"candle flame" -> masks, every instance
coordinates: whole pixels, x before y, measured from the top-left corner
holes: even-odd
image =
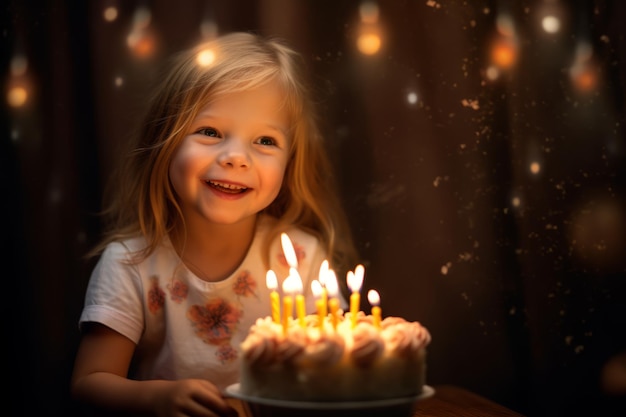
[[[362,286],[364,278],[364,265],[358,265],[355,269],[355,271],[349,271],[347,275],[347,283],[349,288],[354,292],[359,292]]]
[[[318,298],[322,295],[323,287],[322,289],[322,284],[317,280],[313,280],[311,283],[311,289],[314,296],[314,297]]]
[[[374,306],[378,306],[380,303],[380,298],[379,293],[375,290],[369,290],[367,297],[370,304]]]
[[[293,277],[293,284],[294,288],[293,291],[295,292],[302,293],[303,291],[303,285],[302,280],[298,272],[294,267],[290,268],[290,276]]]
[[[266,284],[267,288],[271,290],[275,290],[278,286],[277,277],[274,271],[272,270],[268,270],[266,274]]]
[[[281,233],[281,243],[284,254],[288,264],[292,268],[298,268],[298,263],[297,258],[294,247],[290,239],[286,233]]]
[[[329,264],[328,260],[324,260],[321,265],[318,277],[319,282],[321,286],[325,286],[326,281],[329,270]]]
[[[329,270],[328,277],[327,275],[326,287],[328,292],[331,297],[334,297],[338,295],[338,284],[335,272],[333,270]]]
[[[295,268],[291,268],[289,276],[283,281],[282,288],[283,292],[287,294],[301,293],[303,289],[302,281],[298,273]]]

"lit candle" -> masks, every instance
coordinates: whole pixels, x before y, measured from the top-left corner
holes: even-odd
[[[326,317],[328,311],[327,307],[328,303],[328,292],[326,288],[326,282],[329,272],[329,262],[326,260],[324,260],[321,265],[318,277],[319,282],[321,290],[321,294],[320,294],[324,317]]]
[[[295,268],[290,268],[290,277],[293,277],[293,292],[296,293],[295,300],[297,317],[300,325],[303,329],[305,326],[305,314],[306,316],[305,307],[305,300],[303,294],[303,286],[301,278],[299,274]]]
[[[270,294],[271,308],[272,318],[275,323],[280,324],[280,301],[278,292],[276,290],[278,285],[276,275],[273,270],[268,270],[266,274],[266,282],[267,288],[271,290]]]
[[[338,294],[338,285],[335,273],[330,269],[327,278],[326,287],[328,292],[329,298],[328,306],[329,306],[333,328],[336,330],[337,329],[338,321],[339,299],[337,298]]]
[[[357,314],[360,309],[360,290],[363,282],[364,274],[364,269],[363,265],[358,265],[354,272],[349,271],[347,275],[347,283],[352,292],[350,299],[351,325],[353,329],[356,325]]]
[[[375,328],[380,329],[381,325],[381,307],[379,306],[380,302],[380,296],[376,290],[369,290],[367,297],[369,302],[372,306],[371,311],[373,318],[373,324]]]
[[[311,283],[311,289],[313,294],[316,299],[315,301],[318,317],[318,326],[321,332],[323,331],[325,318],[326,318],[326,307],[322,298],[321,297],[323,288],[321,284],[318,280],[313,280]]]
[[[290,268],[298,268],[298,263],[297,258],[294,247],[290,239],[286,233],[281,233],[281,243],[284,255],[288,264]]]
[[[289,327],[289,323],[292,318],[293,306],[293,300],[292,295],[294,291],[295,284],[293,282],[294,278],[290,275],[283,281],[282,289],[284,294],[283,299],[283,314],[282,321],[284,334],[286,334]]]

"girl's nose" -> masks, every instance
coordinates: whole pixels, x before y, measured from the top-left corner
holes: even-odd
[[[218,162],[221,166],[235,168],[246,168],[250,166],[250,161],[244,145],[239,143],[237,140],[232,139],[227,141],[226,145],[218,157]]]

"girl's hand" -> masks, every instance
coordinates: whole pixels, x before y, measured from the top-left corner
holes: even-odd
[[[75,399],[97,408],[114,412],[126,412],[153,415],[161,417],[225,417],[237,416],[235,410],[229,406],[215,385],[208,381],[199,379],[190,379],[174,381],[156,380],[137,381],[127,379],[128,370],[136,345],[129,339],[103,325],[93,324],[84,333],[77,355],[72,380],[72,393]]]
[[[162,388],[155,392],[155,402],[154,402],[156,414],[161,417],[180,417],[184,416],[195,417],[214,417],[218,416],[223,417],[238,416],[237,412],[231,407],[227,403],[222,397],[217,387],[210,382],[205,380],[195,379],[186,379],[175,381],[169,381],[163,384]]]

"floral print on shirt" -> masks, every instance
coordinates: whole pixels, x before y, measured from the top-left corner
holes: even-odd
[[[243,312],[239,307],[221,298],[216,298],[208,301],[205,305],[192,305],[186,314],[191,322],[197,336],[206,343],[212,345],[221,345],[230,341],[235,331]]]
[[[233,347],[232,345],[228,344],[223,344],[217,349],[216,355],[221,363],[224,364],[234,361],[238,355],[237,351]]]
[[[234,293],[240,296],[246,297],[253,296],[257,297],[256,290],[257,286],[257,282],[253,279],[249,271],[242,271],[237,277],[233,285],[233,289]]]
[[[171,283],[167,284],[167,288],[170,294],[171,300],[177,303],[181,303],[187,296],[188,290],[188,286],[183,282],[180,279],[174,278]]]
[[[150,288],[147,294],[147,302],[149,311],[153,314],[155,314],[164,307],[165,299],[165,293],[160,286],[158,276],[150,276],[150,281],[151,283]]]

